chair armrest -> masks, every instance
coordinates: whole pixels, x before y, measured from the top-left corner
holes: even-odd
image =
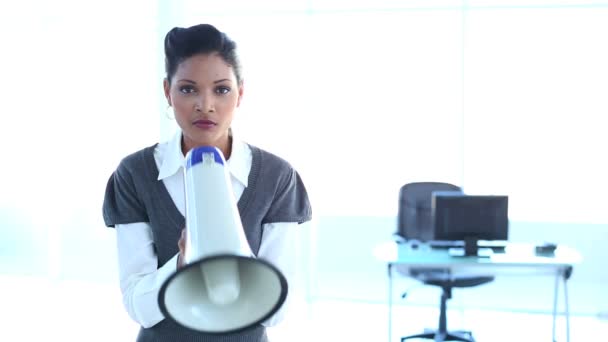
[[[397,243],[399,244],[404,243],[408,242],[407,241],[403,236],[397,233],[393,233],[392,236],[392,240]]]

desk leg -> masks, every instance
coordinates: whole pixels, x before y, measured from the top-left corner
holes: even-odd
[[[557,342],[556,339],[556,319],[557,315],[558,297],[559,284],[562,273],[560,269],[556,274],[556,276],[554,288],[553,311],[552,322],[552,340],[553,342]]]
[[[392,264],[388,262],[388,341],[391,342],[392,338]]]
[[[567,342],[570,342],[570,323],[569,302],[568,297],[567,284],[569,276],[568,274],[569,270],[564,270],[563,274],[562,274],[564,285],[564,300],[565,308],[566,330],[566,338]]]

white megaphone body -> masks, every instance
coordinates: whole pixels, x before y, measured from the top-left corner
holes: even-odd
[[[285,278],[277,268],[267,262],[254,257],[246,238],[232,189],[231,183],[225,160],[220,150],[214,147],[202,146],[191,150],[186,156],[185,175],[186,223],[186,247],[183,267],[179,269],[164,282],[159,293],[159,306],[165,317],[187,328],[210,334],[224,334],[245,330],[258,324],[270,317],[281,307],[287,297],[287,283]]]

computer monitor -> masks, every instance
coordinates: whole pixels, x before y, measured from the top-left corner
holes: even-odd
[[[435,240],[450,241],[464,241],[464,256],[478,255],[478,240],[508,240],[508,196],[486,195],[458,195],[436,194],[433,197],[432,207],[435,231],[434,236]]]

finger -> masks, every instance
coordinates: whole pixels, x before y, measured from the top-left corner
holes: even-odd
[[[185,248],[186,236],[186,231],[184,228],[181,233],[180,239],[179,239],[178,244],[179,250],[183,252]]]

